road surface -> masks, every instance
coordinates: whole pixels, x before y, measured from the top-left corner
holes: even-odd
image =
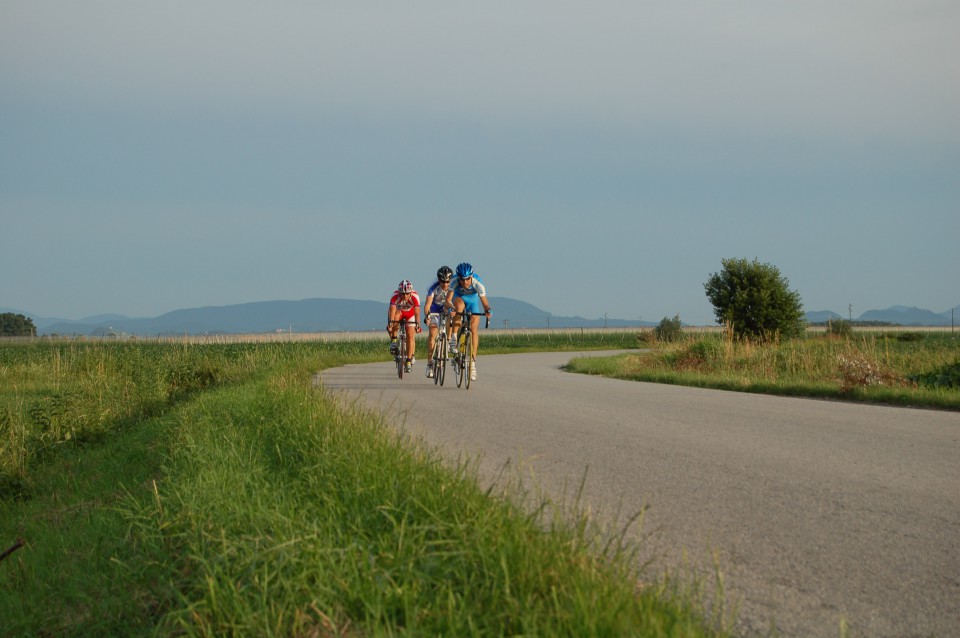
[[[685,564],[697,574],[717,563],[724,575],[727,597],[739,606],[737,632],[767,634],[772,626],[784,636],[837,636],[845,623],[851,636],[960,636],[960,413],[859,405],[840,402],[775,397],[614,380],[562,372],[571,352],[480,356],[477,381],[467,390],[456,388],[451,370],[442,389],[425,377],[419,360],[414,373],[398,380],[393,362],[350,366],[323,371],[320,383],[330,392],[358,395],[400,427],[455,458],[461,452],[480,457],[481,476],[488,481],[509,464],[557,498],[576,489],[585,475],[584,501],[599,518],[645,510],[642,530],[644,559],[651,558],[661,574]],[[446,401],[447,410],[437,410],[438,394]]]

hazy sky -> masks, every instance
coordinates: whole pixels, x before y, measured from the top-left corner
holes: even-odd
[[[701,324],[714,319],[702,285],[727,257],[755,258],[778,267],[809,310],[863,311],[905,303],[941,312],[960,303],[960,7],[956,0],[654,1],[337,2],[0,0],[0,307],[72,319],[103,313],[150,316],[185,307],[316,297],[386,300],[402,277],[425,289],[439,265],[471,261],[493,295],[525,300],[555,314],[652,320],[679,314],[685,322]]]

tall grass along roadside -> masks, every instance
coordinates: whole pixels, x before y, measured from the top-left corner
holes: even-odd
[[[348,361],[386,359],[382,345],[297,343],[241,346],[108,345],[1,348],[4,490],[0,499],[0,546],[24,539],[25,545],[0,562],[0,635],[226,635],[305,636],[432,635],[463,636],[540,635],[694,636],[723,634],[723,628],[708,629],[693,605],[665,585],[640,586],[634,551],[625,540],[605,537],[583,517],[546,506],[529,510],[513,498],[479,488],[470,463],[448,466],[432,451],[404,438],[373,414],[341,405],[309,383],[315,370]]]
[[[739,391],[840,399],[908,406],[960,410],[960,341],[947,333],[907,332],[854,332],[847,336],[822,334],[781,342],[756,343],[728,338],[720,334],[691,335],[671,344],[648,340],[649,350],[610,358],[577,359],[571,362],[568,370],[642,381],[670,383]]]

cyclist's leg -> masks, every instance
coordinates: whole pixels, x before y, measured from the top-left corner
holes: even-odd
[[[415,317],[411,317],[406,325],[407,355],[410,359],[414,359],[415,347],[415,342],[416,326],[414,322]]]
[[[462,321],[461,313],[463,313],[466,304],[462,297],[454,296],[453,302],[455,313],[452,318],[453,319],[450,333],[451,339],[451,344],[455,346],[455,341],[458,335]]]
[[[471,354],[475,360],[478,351],[480,316],[482,315],[476,314],[471,315],[471,336],[472,340],[471,347]]]
[[[428,343],[427,348],[429,353],[433,353],[438,332],[438,322],[436,316],[430,313],[428,323]]]
[[[479,323],[480,317],[483,313],[483,308],[478,295],[474,294],[464,298],[466,308],[472,313],[470,326],[471,334],[471,340],[470,349],[472,357],[476,357],[479,339]]]

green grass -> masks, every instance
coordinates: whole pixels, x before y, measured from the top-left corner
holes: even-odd
[[[520,485],[502,485],[495,491],[482,491],[469,461],[453,466],[356,406],[343,406],[310,383],[317,369],[352,361],[384,359],[384,343],[376,343],[191,346],[108,345],[0,346],[0,408],[6,416],[0,432],[0,457],[6,482],[0,495],[0,551],[20,537],[27,543],[0,564],[0,634],[14,636],[54,635],[473,636],[699,636],[724,634],[700,616],[697,600],[639,571],[635,548],[622,535],[608,536],[573,508],[539,501],[532,509]]]
[[[758,344],[728,340],[720,335],[695,336],[672,344],[654,344],[649,350],[621,356],[573,360],[566,368],[571,371],[641,381],[676,384],[735,391],[839,399],[892,405],[960,410],[960,341],[945,333],[896,332],[884,333],[855,333],[852,337],[810,336],[780,343]]]

